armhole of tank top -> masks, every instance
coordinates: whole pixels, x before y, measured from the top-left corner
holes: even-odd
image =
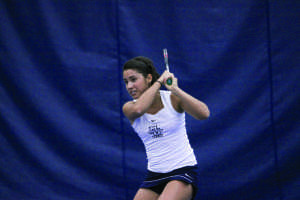
[[[139,118],[138,118],[134,120],[131,124],[131,125],[135,130],[137,121]]]
[[[181,113],[175,110],[175,108],[173,106],[171,98],[171,92],[169,91],[164,91],[162,90],[161,92],[162,100],[164,104],[164,106],[168,107],[170,111],[171,109],[173,113],[178,114],[182,114],[185,112]]]

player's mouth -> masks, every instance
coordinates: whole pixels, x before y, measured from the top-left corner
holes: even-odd
[[[135,91],[130,91],[129,94],[133,97],[135,97],[137,94],[137,92]]]

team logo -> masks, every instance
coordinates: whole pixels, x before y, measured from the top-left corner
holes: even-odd
[[[148,127],[149,131],[148,132],[151,136],[152,134],[152,138],[156,138],[163,137],[163,129],[160,128],[159,123],[156,122],[156,120],[151,120],[152,124]]]

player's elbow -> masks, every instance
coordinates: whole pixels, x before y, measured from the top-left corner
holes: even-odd
[[[210,114],[210,111],[207,109],[203,110],[200,111],[202,112],[199,112],[195,115],[194,116],[195,119],[200,120],[204,120],[208,118],[209,118]]]
[[[210,114],[210,111],[207,109],[204,113],[203,118],[205,119],[209,118]]]

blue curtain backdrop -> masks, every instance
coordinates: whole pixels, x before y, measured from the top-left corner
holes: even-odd
[[[189,1],[145,0],[141,1],[127,0],[38,0],[32,1],[0,0],[0,200],[97,200],[101,199],[122,200],[132,199],[142,180],[146,169],[146,159],[143,145],[121,112],[121,107],[129,98],[122,80],[122,65],[128,59],[141,55],[151,58],[160,72],[164,71],[162,48],[168,48],[170,69],[178,77],[180,87],[189,93],[207,103],[211,111],[211,118],[200,122],[187,115],[187,127],[190,141],[195,151],[199,164],[199,192],[196,199],[217,200],[292,200],[300,198],[299,185],[300,108],[299,81],[300,76],[299,61],[299,18],[299,0],[237,0],[219,1],[213,0]]]

